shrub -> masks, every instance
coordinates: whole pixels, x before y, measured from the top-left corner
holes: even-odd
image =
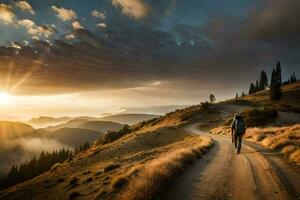
[[[104,135],[103,144],[107,144],[117,140],[123,136],[132,132],[131,128],[127,125],[124,125],[124,127],[118,131],[109,131]]]
[[[75,199],[82,194],[78,193],[80,192],[74,191],[69,194],[69,199],[71,200]]]
[[[70,181],[70,185],[73,185],[77,184],[78,180],[79,179],[75,176],[74,176],[72,177],[71,177]]]
[[[244,118],[245,122],[248,127],[260,126],[267,125],[267,124],[275,122],[275,121],[278,116],[278,112],[276,110],[270,109],[272,110],[266,109],[262,110],[254,109],[253,110],[249,110],[242,113],[242,115]]]
[[[141,165],[137,165],[133,167],[129,170],[129,171],[121,175],[114,177],[111,184],[112,188],[117,189],[121,189],[129,182],[129,178],[133,177],[131,176],[136,176],[141,169],[142,167]]]

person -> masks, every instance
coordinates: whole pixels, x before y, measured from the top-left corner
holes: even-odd
[[[242,138],[246,130],[245,125],[243,118],[240,114],[236,113],[234,116],[231,126],[232,142],[232,144],[233,142],[236,150],[237,150],[237,154],[239,154],[241,149],[242,143]]]

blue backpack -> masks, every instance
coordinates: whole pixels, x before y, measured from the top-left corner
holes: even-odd
[[[243,121],[242,117],[239,117],[235,119],[235,128],[236,134],[241,135],[243,135],[244,134],[246,129],[245,126],[244,119]]]

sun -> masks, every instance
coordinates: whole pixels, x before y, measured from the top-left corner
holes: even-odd
[[[10,103],[11,99],[11,95],[10,95],[6,92],[0,92],[0,104],[2,105]]]

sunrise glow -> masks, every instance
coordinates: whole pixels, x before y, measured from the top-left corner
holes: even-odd
[[[0,105],[10,104],[8,103],[10,103],[12,98],[11,95],[5,92],[0,92]]]

